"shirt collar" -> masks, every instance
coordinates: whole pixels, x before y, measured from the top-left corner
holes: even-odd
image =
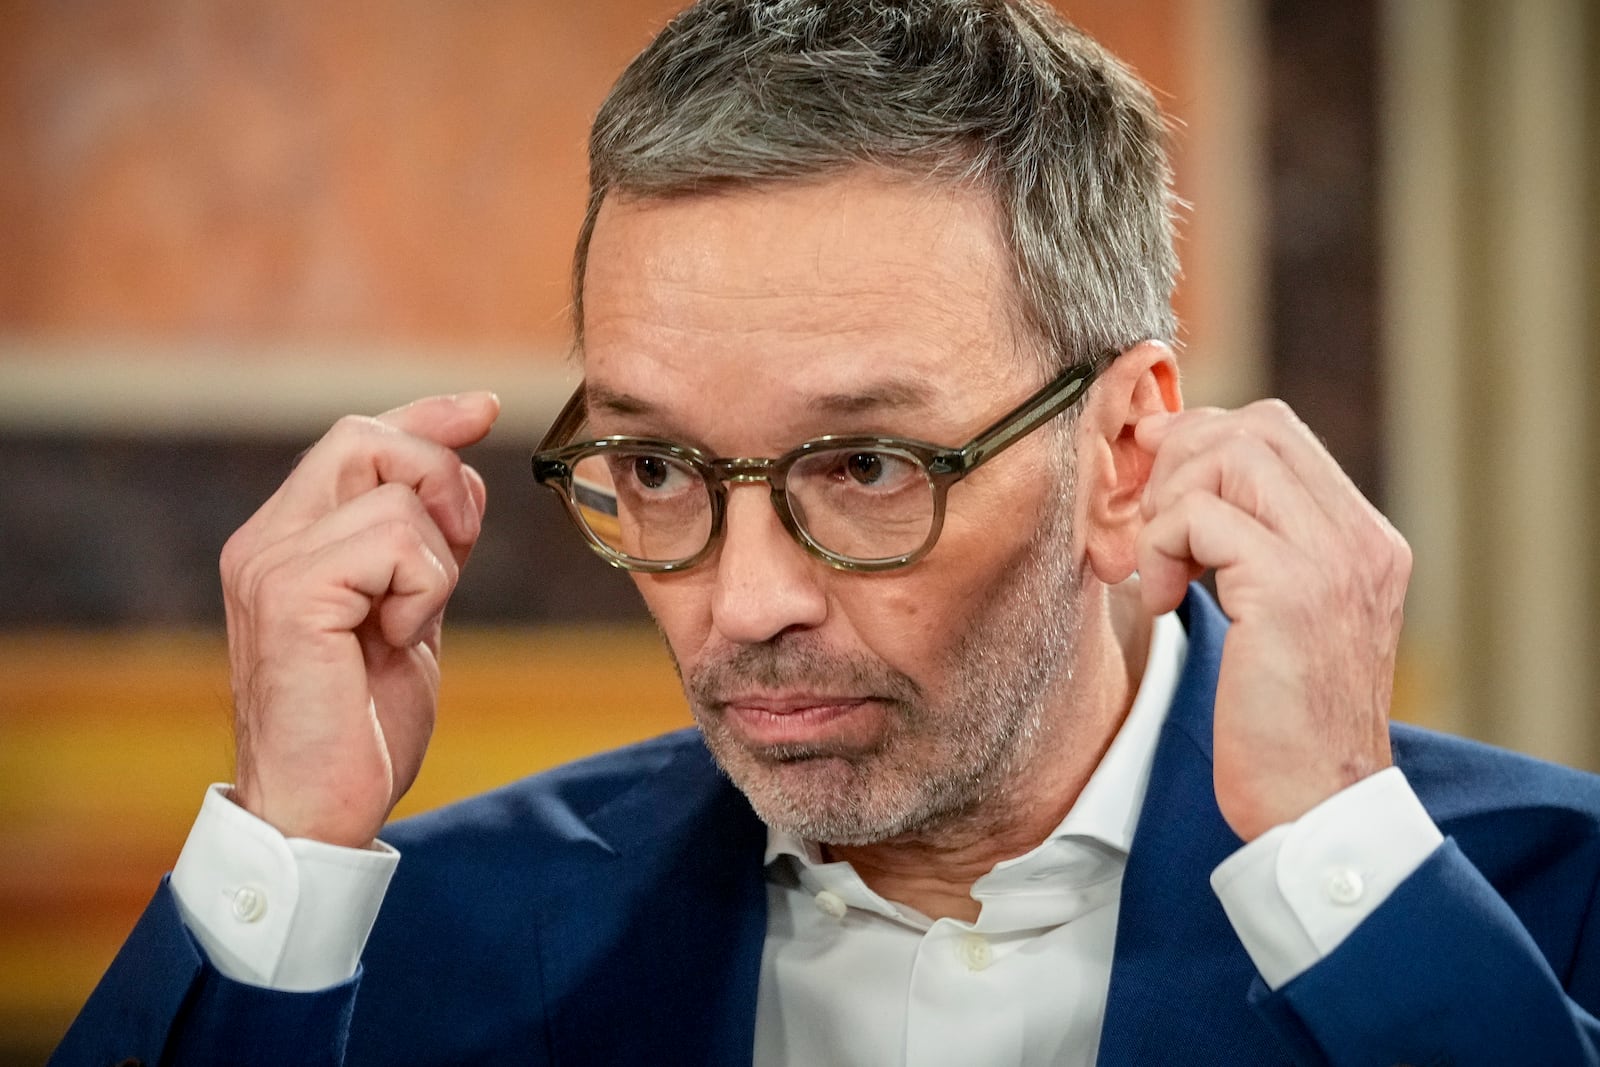
[[[1096,769],[1068,813],[1047,840],[1029,854],[998,863],[995,872],[1026,863],[1052,842],[1065,837],[1089,838],[1126,855],[1129,851],[1147,788],[1162,723],[1170,708],[1187,653],[1188,637],[1174,612],[1155,618],[1143,676],[1128,715]],[[805,868],[820,868],[825,862],[818,844],[770,827],[764,862],[769,865],[780,856],[792,856]]]

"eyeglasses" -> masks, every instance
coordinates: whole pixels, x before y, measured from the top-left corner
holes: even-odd
[[[587,419],[583,385],[569,399],[532,458],[535,479],[560,495],[567,512],[592,548],[608,562],[626,570],[649,573],[682,571],[708,558],[722,538],[729,485],[765,481],[781,524],[806,550],[837,569],[859,572],[886,571],[913,563],[931,551],[941,531],[949,487],[1040,426],[1075,405],[1112,354],[1072,366],[966,444],[954,449],[894,436],[834,435],[810,440],[773,459],[714,458],[697,449],[661,439],[621,436],[571,442]]]

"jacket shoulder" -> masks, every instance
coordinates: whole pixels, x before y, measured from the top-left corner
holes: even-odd
[[[541,772],[490,791],[389,825],[382,836],[405,856],[420,852],[451,851],[456,846],[472,850],[535,849],[545,858],[564,848],[598,847],[597,827],[628,835],[629,824],[614,817],[626,809],[654,807],[659,816],[691,810],[722,800],[732,787],[721,774],[696,729],[688,728],[588,757]]]
[[[1436,822],[1443,825],[1504,816],[1527,818],[1546,817],[1578,826],[1600,827],[1600,776],[1475,741],[1398,723],[1391,730],[1394,758]]]

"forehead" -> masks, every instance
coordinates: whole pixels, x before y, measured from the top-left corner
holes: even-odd
[[[991,201],[986,193],[862,171],[820,181],[739,188],[701,195],[606,202],[594,227],[585,280],[585,376],[610,393],[645,394],[649,403],[682,410],[736,388],[746,403],[792,404],[812,394],[839,397],[858,391],[900,396],[923,393],[932,405],[948,407],[1016,381],[1019,366],[1032,365],[1021,349],[1010,263]]]

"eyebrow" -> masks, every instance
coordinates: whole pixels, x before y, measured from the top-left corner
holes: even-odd
[[[933,405],[935,391],[924,380],[888,380],[872,384],[861,390],[796,396],[796,404],[799,409],[832,416],[855,416],[874,412],[924,409]],[[660,406],[634,394],[586,382],[585,389],[585,405],[590,416],[599,413],[620,418],[662,416]]]
[[[587,413],[591,417],[598,412],[620,417],[649,415],[656,412],[655,406],[643,399],[628,393],[616,391],[585,380],[584,385],[584,402]]]

